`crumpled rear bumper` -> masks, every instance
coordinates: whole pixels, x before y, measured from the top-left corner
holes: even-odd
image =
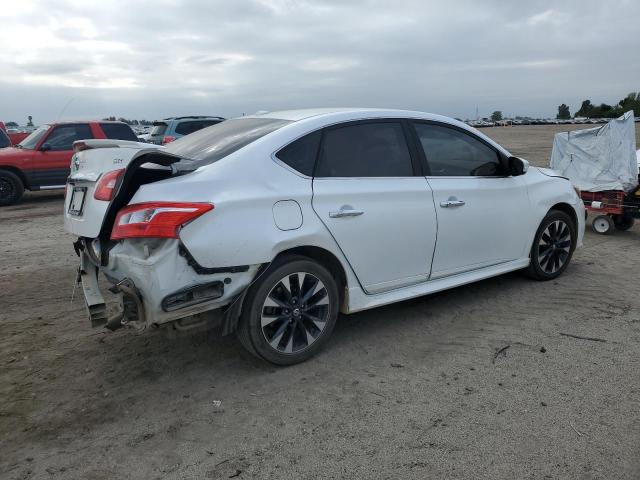
[[[226,306],[234,300],[251,283],[260,265],[250,266],[244,271],[220,268],[217,273],[209,274],[197,273],[181,253],[179,240],[138,239],[119,242],[109,252],[109,260],[107,266],[99,266],[86,247],[79,252],[81,260],[80,277],[90,318],[93,326],[105,325],[110,328],[129,323],[141,329],[152,325],[156,326]],[[98,283],[98,275],[101,270],[113,285],[109,290],[120,295],[122,312],[108,318],[105,302]]]

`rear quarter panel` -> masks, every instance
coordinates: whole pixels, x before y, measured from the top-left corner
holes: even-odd
[[[270,156],[270,151],[253,144],[213,164],[190,174],[142,186],[129,203],[137,203],[156,200],[210,202],[215,208],[184,227],[180,233],[181,240],[197,262],[202,266],[212,268],[270,263],[281,251],[300,246],[316,246],[329,251],[337,257],[347,272],[348,281],[354,279],[346,261],[332,238],[311,208],[312,187],[310,178],[303,177],[276,163]],[[288,230],[279,229],[274,219],[274,203],[284,200],[293,200],[299,205],[302,216],[302,224],[299,228]]]

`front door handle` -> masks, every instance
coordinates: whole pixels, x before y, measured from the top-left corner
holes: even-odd
[[[458,207],[461,206],[465,205],[465,203],[463,200],[449,199],[449,200],[441,202],[440,201],[440,206],[444,208]]]
[[[350,206],[346,205],[340,208],[340,210],[336,211],[329,212],[329,218],[355,217],[364,214],[364,211],[354,209]]]

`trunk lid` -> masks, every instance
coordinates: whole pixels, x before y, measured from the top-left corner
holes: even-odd
[[[114,171],[127,169],[133,160],[145,154],[158,151],[161,147],[144,143],[130,141],[108,140],[87,140],[82,142],[82,150],[75,153],[72,158],[70,167],[71,173],[67,180],[64,210],[64,226],[66,231],[80,237],[94,238],[98,236],[102,228],[105,217],[111,204],[111,200],[99,200],[94,197],[96,190],[101,178]],[[114,197],[117,189],[121,185],[115,184]],[[121,174],[119,181],[125,176]]]

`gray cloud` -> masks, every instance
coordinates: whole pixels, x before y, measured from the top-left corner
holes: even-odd
[[[471,118],[477,106],[483,116],[498,108],[509,114],[554,115],[558,104],[567,102],[575,109],[583,98],[614,103],[630,91],[640,89],[640,65],[636,61],[638,2],[623,0],[612,3],[589,0],[509,2],[496,1],[410,1],[392,2],[368,0],[336,1],[255,0],[251,1],[174,0],[89,2],[68,0],[42,0],[29,6],[20,1],[8,12],[0,12],[0,42],[11,47],[0,50],[0,119],[19,119],[31,114],[40,122],[53,120],[71,98],[65,118],[113,115],[153,118],[177,114],[214,114],[233,116],[252,111],[315,106],[383,106],[415,109]]]

